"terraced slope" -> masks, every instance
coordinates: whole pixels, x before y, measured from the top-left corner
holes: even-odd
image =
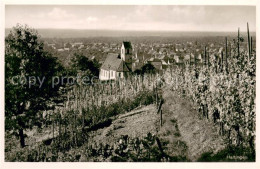
[[[224,144],[223,139],[218,133],[217,129],[212,122],[210,122],[204,118],[200,118],[200,116],[197,111],[194,110],[189,102],[179,97],[173,92],[169,90],[165,90],[163,93],[163,97],[165,101],[163,108],[164,110],[168,110],[172,117],[176,119],[178,123],[178,127],[183,140],[187,145],[187,152],[188,157],[191,161],[195,161],[199,158],[202,153],[210,151],[216,152],[224,148]]]

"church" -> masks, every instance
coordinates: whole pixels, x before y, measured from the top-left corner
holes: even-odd
[[[101,80],[118,80],[116,79],[127,77],[129,73],[135,69],[134,66],[137,59],[137,54],[133,55],[134,53],[133,47],[132,46],[130,42],[123,42],[121,46],[120,54],[116,53],[109,53],[105,61],[102,65],[100,69],[99,78]]]

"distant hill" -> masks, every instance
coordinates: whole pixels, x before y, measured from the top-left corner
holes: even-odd
[[[236,36],[236,32],[186,32],[166,31],[131,31],[111,30],[90,30],[70,29],[37,29],[38,33],[44,38],[78,38],[99,37],[123,37],[150,36],[154,36],[169,37],[194,36],[204,37],[209,36]],[[6,28],[5,31],[5,36],[7,36],[10,31],[10,28]],[[255,36],[255,33],[250,33],[254,36]]]

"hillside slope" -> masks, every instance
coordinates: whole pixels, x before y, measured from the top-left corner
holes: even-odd
[[[183,142],[184,140],[188,147],[188,157],[191,161],[195,161],[199,158],[202,153],[210,151],[216,152],[224,148],[224,143],[223,139],[218,133],[217,129],[212,122],[209,121],[204,118],[200,117],[200,116],[196,110],[192,109],[192,105],[186,100],[180,97],[175,93],[167,89],[163,93],[163,97],[165,101],[164,106],[163,104],[163,109],[168,110],[172,117],[177,119],[180,132],[182,136]]]

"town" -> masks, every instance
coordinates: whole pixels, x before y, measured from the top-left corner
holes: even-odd
[[[101,42],[106,41],[101,38],[97,38],[96,41],[101,41],[98,43],[91,43],[86,39],[78,41],[74,38],[72,43],[69,39],[52,39],[48,38],[45,42],[48,50],[55,52],[59,59],[65,66],[69,66],[69,61],[72,57],[74,53],[81,53],[90,60],[96,60],[101,65],[105,65],[100,70],[99,80],[103,80],[116,79],[115,75],[124,77],[118,74],[120,73],[113,64],[116,64],[115,59],[111,58],[113,54],[119,56],[114,56],[119,58],[123,55],[122,50],[126,52],[125,45],[128,45],[129,49],[128,54],[130,58],[124,62],[128,64],[122,72],[134,72],[140,70],[145,64],[149,63],[153,65],[157,72],[162,72],[169,68],[184,66],[188,64],[201,66],[205,62],[205,51],[211,59],[221,58],[221,54],[224,50],[223,46],[225,42],[224,32],[223,36],[213,37],[207,37],[206,40],[202,37],[196,37],[188,38],[190,37],[174,38],[170,39],[164,42],[159,42],[148,36],[148,43],[141,42],[142,38],[132,39],[137,43],[133,43],[130,41],[120,41],[119,39],[111,38],[111,40],[116,42]],[[247,46],[246,42],[241,42],[241,51],[247,51]],[[237,37],[231,36],[228,43],[229,48],[234,45],[232,41]],[[253,47],[255,47],[255,39],[251,39]],[[110,55],[110,61],[105,59]],[[230,55],[233,54],[230,49]],[[104,71],[110,71],[110,73],[106,72]]]

